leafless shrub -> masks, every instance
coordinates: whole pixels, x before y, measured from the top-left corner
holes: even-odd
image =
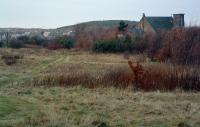
[[[200,72],[198,68],[186,66],[181,66],[175,65],[169,66],[165,65],[159,66],[149,66],[145,68],[139,63],[134,64],[133,62],[129,61],[129,65],[134,75],[134,81],[137,86],[138,87],[143,90],[148,90],[146,91],[153,90],[165,90],[163,91],[170,90],[174,90],[177,88],[179,88],[187,91],[190,90],[194,90],[199,91],[200,89]]]
[[[157,55],[159,60],[165,60],[169,59],[172,61],[170,62],[181,64],[200,64],[200,51],[199,53],[200,47],[200,28],[196,27],[189,27],[191,28],[179,29],[174,29],[168,32],[163,40],[163,46],[160,50]]]

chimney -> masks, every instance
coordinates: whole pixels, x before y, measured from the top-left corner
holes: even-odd
[[[143,13],[143,17],[145,17],[145,13]]]
[[[185,14],[173,14],[173,21],[174,27],[184,27],[185,26],[184,15]]]

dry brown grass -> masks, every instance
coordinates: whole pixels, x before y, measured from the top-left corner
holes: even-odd
[[[102,87],[114,86],[120,88],[126,88],[131,85],[132,85],[133,78],[132,77],[132,73],[128,70],[116,68],[113,68],[109,70],[90,70],[92,71],[86,70],[73,70],[73,68],[61,68],[57,67],[57,70],[55,70],[52,72],[46,72],[38,77],[32,80],[32,84],[35,86],[66,86],[64,87],[73,86],[82,85],[82,86],[91,88]]]

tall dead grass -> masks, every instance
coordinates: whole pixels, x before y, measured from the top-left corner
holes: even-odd
[[[64,87],[81,85],[85,87],[93,88],[100,87],[106,87],[113,86],[119,88],[126,88],[131,85],[132,85],[133,80],[131,71],[130,70],[122,69],[112,69],[105,71],[106,70],[100,71],[102,70],[93,71],[81,69],[77,69],[73,70],[72,68],[70,69],[68,68],[62,69],[58,67],[58,68],[53,71],[46,72],[32,80],[32,85],[37,86],[64,86]]]
[[[153,90],[165,90],[163,91],[171,90],[180,89],[188,91],[189,90],[194,90],[199,91],[200,89],[200,71],[198,67],[192,66],[169,65],[164,64],[154,65],[149,65],[145,67],[138,63],[134,63],[130,61],[129,60],[129,65],[134,75],[134,84],[139,88],[146,91]]]

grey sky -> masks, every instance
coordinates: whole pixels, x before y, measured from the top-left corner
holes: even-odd
[[[144,12],[148,15],[153,16],[169,16],[174,13],[186,13],[186,24],[193,24],[200,25],[200,0],[97,0],[37,0],[0,0],[0,27],[24,27],[28,28],[32,27],[37,27],[52,28],[74,24],[81,22],[97,20],[116,20],[114,19],[123,20],[139,20]]]

